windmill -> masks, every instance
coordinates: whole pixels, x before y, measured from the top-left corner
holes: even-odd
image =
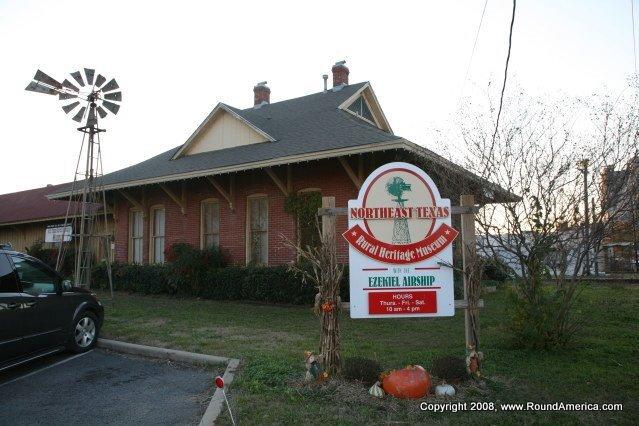
[[[394,176],[387,182],[386,187],[387,192],[395,198],[391,200],[396,202],[398,207],[404,207],[404,203],[409,200],[402,198],[405,191],[411,191],[411,185],[406,183],[400,176]],[[410,233],[407,220],[406,218],[394,218],[393,229],[392,244],[407,244],[411,242]]]
[[[76,286],[90,287],[93,259],[98,251],[98,247],[102,246],[105,254],[109,284],[113,298],[113,290],[111,272],[111,240],[107,228],[107,214],[105,193],[102,184],[102,163],[100,143],[100,133],[106,131],[98,127],[98,120],[106,117],[110,111],[114,116],[119,111],[122,94],[115,79],[109,80],[99,73],[96,77],[94,69],[84,68],[84,74],[79,71],[69,73],[73,81],[65,78],[62,83],[39,70],[24,90],[56,96],[64,103],[62,109],[66,114],[71,115],[73,120],[85,124],[77,129],[83,136],[65,218],[64,227],[56,264],[56,270],[60,270],[68,247],[67,240],[75,240],[75,250],[74,281]],[[73,234],[67,237],[65,233],[69,224]]]

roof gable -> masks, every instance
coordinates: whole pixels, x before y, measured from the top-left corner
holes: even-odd
[[[237,113],[234,109],[220,102],[184,144],[178,150],[172,159],[177,159],[181,157],[191,155],[230,148],[275,140],[274,138]]]
[[[339,108],[389,133],[393,133],[389,123],[369,82],[367,82],[358,90],[342,103]],[[371,114],[358,114],[353,107],[358,104],[362,104],[361,106],[363,110]]]

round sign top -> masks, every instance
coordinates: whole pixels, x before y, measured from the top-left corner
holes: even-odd
[[[437,208],[440,198],[439,193],[430,177],[420,169],[408,163],[389,163],[375,170],[368,178],[360,190],[360,199],[363,210],[363,223],[366,231],[380,241],[396,245],[403,245],[422,240],[432,233],[436,223],[437,215],[432,208]]]

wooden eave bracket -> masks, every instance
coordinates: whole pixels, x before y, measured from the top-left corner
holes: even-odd
[[[358,176],[353,170],[347,160],[343,157],[338,157],[338,159],[340,163],[349,177],[352,181],[357,189],[360,189],[362,185],[362,181]]]
[[[179,206],[182,214],[185,215],[186,213],[186,204],[183,197],[178,197],[176,193],[171,190],[167,185],[163,184],[159,184],[160,188]]]
[[[289,195],[288,189],[288,185],[283,182],[276,174],[271,167],[266,167],[265,170],[266,172],[276,185],[282,192],[285,196]]]
[[[234,199],[234,177],[232,174],[230,177],[230,190],[228,193],[216,179],[211,176],[207,176],[206,178],[209,182],[222,196],[228,203],[231,210],[234,210],[233,197]]]
[[[146,217],[146,210],[143,204],[130,195],[129,193],[122,189],[121,189],[117,191],[130,203],[136,208],[142,211]]]

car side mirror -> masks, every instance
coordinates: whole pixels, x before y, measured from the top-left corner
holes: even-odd
[[[62,281],[62,285],[61,286],[62,292],[69,291],[72,289],[72,284],[70,280],[66,279]]]

